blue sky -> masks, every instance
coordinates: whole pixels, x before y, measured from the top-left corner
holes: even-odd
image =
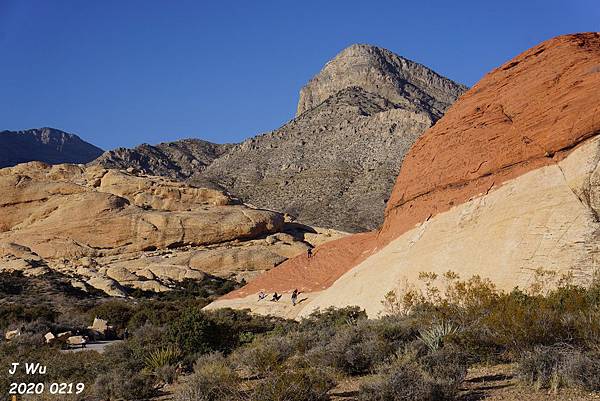
[[[194,137],[221,143],[238,141],[258,133],[275,129],[294,116],[300,88],[330,59],[343,48],[353,43],[369,43],[387,48],[405,57],[419,62],[456,81],[472,85],[489,70],[539,42],[560,34],[587,31],[600,31],[600,2],[596,0],[545,1],[505,0],[500,2],[472,1],[284,1],[120,1],[0,0],[0,129],[21,129],[50,126],[72,132],[105,149]]]

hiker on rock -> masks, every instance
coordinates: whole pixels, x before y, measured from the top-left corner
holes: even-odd
[[[282,296],[282,295],[277,294],[277,293],[276,291],[273,295],[272,299],[271,300],[272,302],[276,302],[279,301]]]
[[[258,301],[260,301],[266,298],[267,296],[265,292],[264,291],[260,291],[260,293],[258,295]]]
[[[308,248],[307,251],[307,257],[310,259],[312,256],[313,255],[312,248]]]
[[[291,297],[292,303],[294,307],[296,305],[298,296],[300,292],[299,293],[298,289],[295,289],[292,294]]]

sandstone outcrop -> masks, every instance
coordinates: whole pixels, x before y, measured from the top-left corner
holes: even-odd
[[[172,284],[188,279],[203,280],[210,274],[222,277],[248,280],[313,246],[302,238],[303,234],[312,235],[318,231],[308,226],[303,230],[284,222],[284,216],[275,212],[248,207],[218,190],[195,187],[158,176],[150,176],[132,170],[126,171],[66,164],[49,166],[38,161],[0,170],[0,270],[9,271],[20,270],[29,276],[56,270],[73,278],[72,284],[82,289],[93,287],[113,296],[127,296],[127,287],[159,292],[171,290]],[[334,238],[332,232],[317,237]]]
[[[87,163],[99,157],[103,151],[99,148],[84,141],[75,135],[51,128],[41,128],[21,131],[0,131],[0,168],[13,166],[24,162],[39,161],[51,164],[68,163]]]
[[[125,173],[96,168],[86,169],[72,165],[60,165],[50,166],[32,163],[0,170],[0,207],[4,211],[0,216],[0,239],[27,246],[44,258],[68,257],[78,258],[187,245],[205,245],[257,236],[278,231],[283,226],[283,217],[277,213],[248,208],[242,205],[223,206],[229,200],[219,191],[184,186],[158,177],[136,178]]]
[[[577,282],[586,283],[599,267],[598,235],[600,224],[598,217],[600,140],[600,33],[559,36],[530,49],[488,74],[451,107],[443,118],[417,141],[406,157],[390,199],[382,228],[363,240],[353,235],[337,242],[338,247],[353,243],[361,257],[348,260],[346,253],[319,252],[334,243],[318,247],[312,260],[292,259],[210,307],[249,305],[262,314],[269,308],[255,306],[250,293],[256,289],[290,291],[297,285],[282,280],[286,275],[297,274],[303,277],[297,287],[311,281],[310,264],[334,266],[339,273],[333,284],[329,278],[319,290],[318,279],[306,287],[307,299],[300,307],[278,306],[279,313],[288,316],[305,315],[320,307],[359,305],[373,316],[383,312],[382,299],[387,292],[417,285],[420,272],[442,273],[451,270],[466,278],[474,274],[489,278],[501,288],[509,290],[516,286],[527,287],[537,269],[572,275]]]

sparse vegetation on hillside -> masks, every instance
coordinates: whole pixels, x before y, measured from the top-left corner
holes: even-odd
[[[201,310],[207,299],[187,294],[179,298],[150,298],[134,300],[108,300],[99,298],[92,304],[74,302],[69,310],[65,301],[58,307],[49,303],[38,306],[43,309],[26,311],[4,302],[0,305],[3,327],[24,327],[23,336],[0,345],[0,363],[6,367],[14,360],[32,360],[49,365],[49,375],[42,380],[79,381],[86,383],[85,399],[110,400],[152,398],[168,385],[178,401],[205,400],[221,401],[268,400],[320,401],[329,399],[336,384],[351,380],[362,384],[351,393],[355,400],[450,400],[459,398],[468,368],[480,364],[512,363],[517,365],[516,373],[523,384],[538,389],[580,388],[589,391],[600,391],[598,376],[600,372],[600,285],[595,281],[588,287],[573,285],[572,280],[555,278],[550,284],[547,273],[541,272],[529,290],[498,291],[490,282],[478,277],[462,280],[456,274],[448,273],[442,277],[423,273],[421,289],[388,294],[384,301],[390,314],[371,320],[357,307],[319,311],[298,322],[274,318],[254,316],[242,311],[222,310],[207,312]],[[105,317],[120,330],[127,327],[132,335],[125,341],[108,347],[103,355],[92,352],[61,354],[57,346],[42,346],[41,336],[48,327],[69,327],[69,321],[88,320],[95,316]],[[27,283],[16,276],[14,281],[2,275],[9,283],[5,290],[11,300],[25,292],[19,288]],[[11,381],[26,379],[21,377],[2,377],[0,384],[4,392]],[[81,314],[76,320],[64,315],[70,311]]]

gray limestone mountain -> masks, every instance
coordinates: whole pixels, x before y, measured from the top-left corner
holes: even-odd
[[[387,50],[367,45],[354,45],[344,50],[331,61],[301,90],[297,117],[275,131],[253,137],[237,145],[215,145],[215,151],[202,163],[181,168],[179,152],[166,152],[164,148],[189,149],[189,143],[178,142],[149,147],[141,153],[140,148],[108,152],[95,162],[106,167],[137,167],[150,173],[185,180],[197,185],[218,187],[257,207],[290,213],[303,223],[353,232],[374,229],[381,224],[384,209],[404,156],[417,138],[440,118],[444,112],[467,88],[437,74],[424,66],[398,56]]]
[[[339,91],[352,86],[358,86],[369,92],[376,93],[403,108],[411,109],[415,106],[433,113],[435,119],[439,119],[449,105],[453,103],[467,88],[452,81],[438,74],[426,67],[397,55],[390,51],[379,47],[361,44],[355,44],[345,49],[329,62],[324,67],[301,91],[297,112],[297,116],[313,108]]]
[[[87,163],[95,159],[102,154],[103,150],[84,141],[76,135],[67,133],[56,129],[46,127],[19,131],[10,131],[6,130],[0,132],[0,168],[9,167],[21,163],[33,161],[41,161],[49,164],[68,163]]]
[[[301,221],[351,232],[374,228],[381,223],[381,216],[401,162],[397,157],[404,155],[420,134],[432,124],[431,115],[397,108],[386,99],[353,86],[341,91],[274,132],[252,138],[238,145],[206,168],[203,174],[240,198],[256,206],[285,212],[295,216]]]

